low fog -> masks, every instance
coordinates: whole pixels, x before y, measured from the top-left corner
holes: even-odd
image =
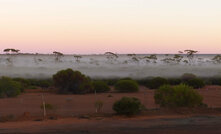
[[[221,76],[221,64],[217,61],[212,60],[215,55],[195,55],[191,60],[183,54],[183,58],[176,60],[172,59],[175,55],[155,55],[156,57],[149,55],[137,55],[133,54],[129,55],[80,55],[67,55],[63,56],[47,55],[29,55],[24,55],[19,54],[13,55],[7,54],[9,55],[0,55],[0,76],[18,77],[29,78],[49,78],[58,71],[64,69],[71,68],[71,69],[80,71],[90,77],[95,78],[111,78],[122,77],[141,78],[158,76],[167,77],[178,77],[185,73],[192,73],[198,76],[202,77],[206,77]]]

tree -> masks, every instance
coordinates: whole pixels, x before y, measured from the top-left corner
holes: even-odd
[[[54,75],[53,76],[54,85],[59,89],[59,93],[63,93],[66,94],[70,93],[75,94],[82,94],[89,93],[93,92],[93,86],[91,81],[90,78],[85,76],[85,75],[78,71],[74,71],[71,69],[65,69],[67,70],[62,70],[58,72]]]
[[[212,60],[215,64],[220,64],[221,62],[221,55],[217,55],[213,57]]]
[[[151,54],[153,55],[143,57],[144,60],[145,58],[147,62],[151,62],[152,60],[152,63],[157,63],[157,56],[155,54]]]
[[[79,63],[81,58],[83,57],[79,55],[74,55],[74,58],[77,60],[75,61]]]
[[[179,64],[180,62],[183,58],[183,56],[179,54],[175,54],[173,58],[176,63]]]
[[[57,62],[61,62],[61,58],[64,56],[63,53],[55,51],[53,53],[55,56],[55,61]]]
[[[6,48],[8,49],[4,49],[3,52],[5,52],[8,56],[6,59],[6,61],[10,64],[8,65],[13,65],[13,57],[17,54],[18,54],[20,50],[12,48]]]
[[[189,60],[189,64],[192,65],[190,64],[194,64],[194,54],[195,54],[199,51],[191,50],[184,50],[184,52],[186,52],[188,60]]]
[[[118,57],[118,55],[111,52],[105,52],[105,54],[104,54],[107,58],[109,63],[113,64],[113,61],[116,61]]]

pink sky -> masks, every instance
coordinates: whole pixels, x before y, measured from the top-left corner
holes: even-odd
[[[107,51],[111,51],[117,53],[175,53],[180,50],[189,49],[197,50],[201,53],[221,53],[221,12],[220,8],[221,0],[187,0],[183,1],[171,0],[114,0],[110,1],[98,0],[37,0],[0,0],[0,51],[6,48],[14,48],[19,49],[23,52],[37,53],[51,53],[54,51],[59,51],[63,53],[72,54],[78,53],[81,54],[103,53]]]

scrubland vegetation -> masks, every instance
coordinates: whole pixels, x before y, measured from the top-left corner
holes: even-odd
[[[124,78],[118,79],[92,79],[78,71],[74,71],[71,69],[65,69],[67,70],[62,70],[53,75],[52,79],[34,79],[14,78],[2,77],[0,80],[0,98],[15,97],[29,89],[38,89],[40,88],[46,91],[49,90],[55,93],[60,94],[95,94],[95,98],[97,93],[130,93],[132,94],[138,92],[140,87],[144,86],[155,91],[154,97],[155,103],[161,107],[174,108],[186,107],[190,108],[197,107],[204,107],[207,105],[203,103],[203,97],[198,93],[197,89],[204,87],[206,85],[221,85],[221,78],[200,78],[193,74],[184,74],[178,78],[170,78],[156,77],[141,79]],[[118,100],[113,104],[113,109],[117,114],[124,115],[133,115],[137,114],[141,112],[145,109],[141,102],[138,98],[130,97],[125,96]],[[101,112],[105,104],[102,100],[95,100],[94,106],[97,112]],[[48,110],[54,109],[54,105],[46,103],[44,107]],[[39,105],[42,110],[43,105]],[[114,95],[109,94],[111,98]]]

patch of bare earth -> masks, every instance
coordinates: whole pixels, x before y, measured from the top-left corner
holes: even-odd
[[[10,98],[0,99],[0,116],[13,116],[19,121],[0,123],[0,133],[81,133],[117,133],[126,134],[135,133],[137,134],[142,133],[154,133],[158,134],[165,133],[171,134],[176,133],[182,134],[187,133],[193,134],[201,133],[199,134],[210,133],[221,133],[220,125],[221,127],[221,114],[220,110],[214,110],[210,108],[221,108],[221,86],[206,86],[205,88],[197,90],[204,98],[204,103],[208,104],[210,109],[179,109],[175,110],[161,109],[154,103],[154,90],[151,90],[141,87],[141,91],[137,93],[110,93],[78,95],[60,95],[39,90],[29,90],[16,98]],[[113,116],[114,111],[111,109],[114,102],[124,96],[138,97],[148,110],[140,115],[132,118]],[[41,121],[42,117],[43,111],[40,107],[42,103],[42,94],[46,102],[53,105],[54,109],[46,111],[48,115],[56,116],[58,118],[54,118]],[[94,116],[95,112],[94,104],[96,100],[101,100],[104,104],[100,116]],[[79,115],[89,115],[87,116],[81,116]]]

